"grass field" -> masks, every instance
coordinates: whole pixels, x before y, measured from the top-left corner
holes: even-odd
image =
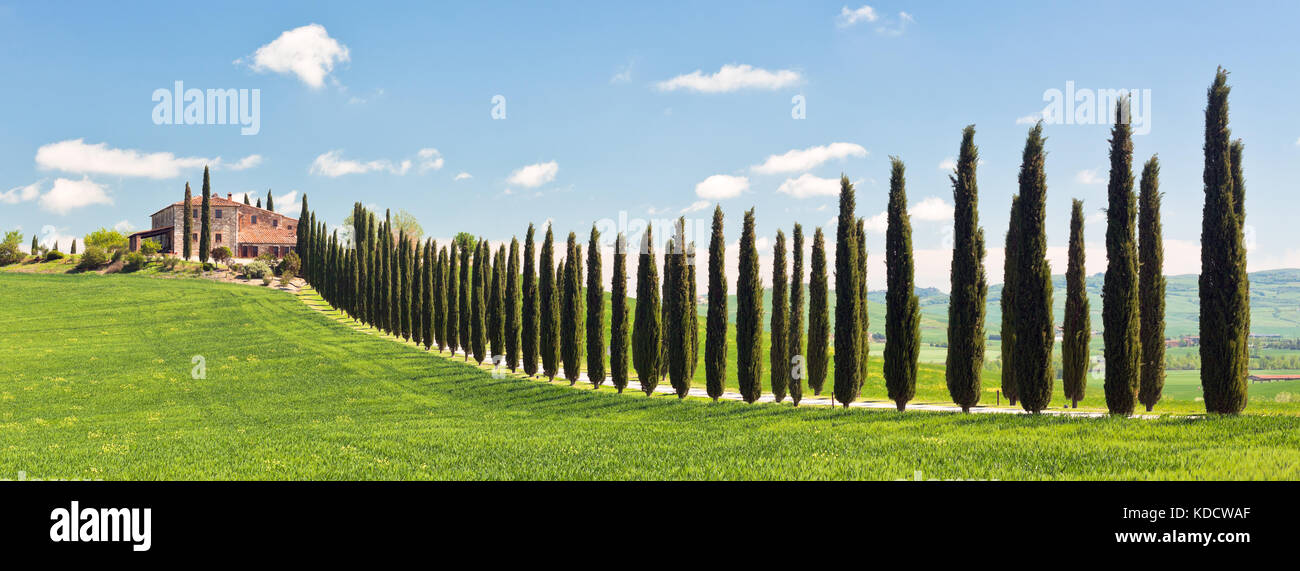
[[[0,314],[5,322],[0,338],[0,477],[142,479],[889,479],[913,477],[983,479],[1300,479],[1300,418],[1287,415],[1244,415],[1238,418],[1088,419],[853,410],[720,403],[585,390],[511,377],[496,380],[483,370],[355,330],[309,307],[289,293],[244,285],[131,276],[0,274]],[[206,379],[190,378],[196,354],[206,359]]]

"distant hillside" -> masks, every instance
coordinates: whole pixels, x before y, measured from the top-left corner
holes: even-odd
[[[1285,337],[1300,338],[1300,269],[1279,269],[1251,273],[1252,332],[1259,334],[1277,334]],[[1166,336],[1198,335],[1198,276],[1194,275],[1167,276],[1166,301]],[[944,342],[946,335],[948,294],[934,288],[917,288],[921,308],[923,340],[928,343]],[[1103,274],[1095,274],[1087,279],[1093,330],[1101,331],[1101,323]],[[1000,301],[1002,286],[998,284],[989,287],[986,321],[988,333],[998,334],[1001,320]],[[868,292],[870,331],[883,333],[885,291]],[[1065,291],[1065,276],[1053,276],[1055,323],[1063,323]],[[730,319],[734,322],[736,303],[732,294],[729,304]],[[771,306],[770,291],[764,291],[764,309],[770,311]],[[833,291],[830,300],[832,322],[834,318],[834,296]],[[706,306],[700,305],[702,315]]]

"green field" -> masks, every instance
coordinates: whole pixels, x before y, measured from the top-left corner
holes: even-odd
[[[246,285],[128,275],[43,275],[0,272],[0,313],[5,323],[0,339],[0,477],[142,479],[888,479],[914,477],[984,479],[1300,479],[1300,417],[1250,414],[1235,418],[1096,419],[878,411],[722,403],[586,390],[515,377],[496,379],[483,370],[356,329],[307,305],[290,293]],[[206,358],[206,379],[190,378],[195,355]]]

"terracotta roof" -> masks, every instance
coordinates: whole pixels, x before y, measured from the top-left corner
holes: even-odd
[[[218,197],[214,195],[210,197],[210,206],[231,206],[238,207],[249,206],[242,203],[224,198]],[[196,207],[201,207],[202,201],[202,196],[195,196],[191,198],[191,204]],[[174,206],[184,204],[184,200],[182,199],[171,204]]]
[[[129,235],[128,237],[133,237],[143,235],[156,235],[168,233],[174,230],[174,226],[168,226],[136,232]]]
[[[296,220],[276,214],[264,215],[280,220],[278,227],[274,226],[270,220],[262,219],[256,224],[251,224],[251,216],[241,213],[239,217],[239,242],[255,244],[296,244],[297,239],[296,230]],[[294,230],[289,230],[290,226],[294,226]]]

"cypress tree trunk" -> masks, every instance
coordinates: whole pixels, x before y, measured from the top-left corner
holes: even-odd
[[[887,286],[886,331],[887,342],[884,354],[884,374],[889,398],[895,402],[899,411],[904,411],[907,403],[914,397],[920,344],[919,302],[914,290],[914,264],[912,246],[910,220],[907,210],[904,163],[896,157],[891,159],[891,178],[886,247]]]
[[[855,212],[856,206],[853,186],[847,177],[842,175],[840,192],[835,265],[836,289],[836,306],[834,350],[835,375],[834,398],[846,408],[857,397],[861,382],[861,371],[860,356],[862,345],[861,337],[864,329],[861,322],[865,315],[865,308],[861,307],[861,298],[858,285],[860,279]]]
[[[573,386],[579,378],[581,365],[579,354],[579,346],[582,342],[579,317],[582,310],[582,306],[578,284],[580,277],[577,262],[579,254],[575,234],[570,232],[567,240],[563,279],[564,286],[562,298],[561,333],[562,344],[561,349],[565,377]]]
[[[660,360],[662,340],[661,335],[659,287],[653,241],[652,226],[647,224],[639,253],[637,275],[637,300],[635,310],[635,319],[632,340],[632,352],[633,364],[643,391],[649,396],[658,384],[660,370]]]
[[[512,237],[509,252],[509,259],[505,276],[505,325],[504,329],[506,352],[506,363],[512,373],[518,369],[520,357],[520,286],[519,282],[520,262],[519,242],[516,237]]]
[[[690,277],[689,266],[686,257],[685,218],[681,216],[677,222],[673,249],[669,251],[665,261],[666,293],[664,305],[667,309],[667,320],[664,325],[668,351],[667,359],[670,381],[679,399],[687,396],[691,383],[691,368],[689,362],[693,355],[690,346],[694,337],[689,328],[692,322],[687,314],[695,307],[690,295],[689,281]],[[673,279],[666,279],[669,274]]]
[[[192,256],[192,247],[191,236],[193,231],[192,224],[192,194],[188,180],[185,185],[184,200],[183,229],[183,257],[187,262]],[[305,234],[304,229],[300,227],[297,235],[298,243],[295,249],[301,256],[302,250],[302,241]],[[303,202],[303,213],[300,218],[300,221],[305,221],[307,213],[307,207],[306,196],[304,193]],[[31,250],[32,254],[36,255],[36,248],[37,244],[35,235],[33,237],[33,242]]]
[[[1000,296],[1001,315],[1000,336],[1001,362],[1001,384],[1002,394],[1008,398],[1009,405],[1015,407],[1018,400],[1019,387],[1016,368],[1014,364],[1015,350],[1015,313],[1016,271],[1019,262],[1020,226],[1019,195],[1013,195],[1008,228],[1005,239],[1003,285]]]
[[[788,288],[786,270],[786,241],[783,231],[778,229],[774,245],[772,284],[772,313],[770,319],[770,351],[769,356],[771,389],[776,402],[781,402],[786,396],[791,369],[788,359],[789,351],[788,339],[789,329],[789,321]]]
[[[459,260],[458,243],[453,239],[449,245],[446,280],[446,291],[447,309],[445,327],[446,345],[453,356],[460,346],[459,340],[460,314]]]
[[[705,355],[706,387],[707,394],[716,402],[725,390],[728,314],[728,299],[725,262],[725,238],[723,232],[724,216],[720,206],[715,206],[712,222],[712,231],[709,248],[708,289],[708,309],[706,317]]]
[[[803,277],[803,255],[804,239],[801,225],[796,223],[793,228],[792,243],[793,262],[790,285],[789,325],[787,335],[788,352],[785,364],[790,373],[788,383],[788,389],[794,405],[797,407],[802,398],[802,386],[806,368],[803,353],[804,296]]]
[[[601,282],[603,269],[601,254],[600,235],[594,223],[590,234],[587,254],[586,321],[586,360],[588,376],[595,388],[604,382],[606,374],[605,360],[606,352],[604,333],[604,290]]]
[[[830,325],[828,305],[829,297],[824,235],[820,227],[815,229],[811,258],[809,289],[809,310],[808,349],[805,367],[808,379],[808,386],[814,391],[814,395],[820,396],[827,375],[829,362],[828,345],[830,338]]]
[[[1108,408],[1111,414],[1130,415],[1134,409],[1140,377],[1141,352],[1140,335],[1140,312],[1138,304],[1138,274],[1135,232],[1136,198],[1133,187],[1131,127],[1127,122],[1129,100],[1125,98],[1120,100],[1111,138],[1106,237],[1108,262],[1103,289],[1103,326],[1105,370],[1104,386]]]
[[[739,245],[739,260],[737,286],[737,308],[736,327],[738,388],[746,403],[756,402],[761,396],[762,356],[762,288],[756,243],[754,212],[753,207],[744,214],[742,234]]]
[[[201,223],[199,241],[199,258],[202,263],[207,263],[212,249],[211,242],[212,237],[211,232],[211,220],[210,203],[211,193],[209,169],[205,166],[202,189],[201,218]]]
[[[1165,279],[1163,275],[1163,247],[1160,211],[1162,196],[1159,190],[1159,160],[1154,155],[1144,166],[1140,183],[1139,238],[1139,291],[1141,310],[1142,363],[1139,396],[1139,400],[1150,412],[1161,397],[1165,379],[1165,346],[1164,337],[1165,315]]]
[[[526,235],[523,259],[522,292],[522,303],[520,337],[522,356],[522,368],[529,377],[535,376],[538,369],[538,348],[539,306],[534,230],[534,226],[530,222]]]
[[[1242,236],[1244,213],[1237,205],[1244,204],[1244,188],[1240,195],[1234,183],[1241,176],[1232,163],[1233,148],[1228,122],[1228,98],[1230,89],[1226,83],[1227,72],[1220,67],[1208,92],[1204,147],[1205,161],[1203,177],[1205,198],[1202,223],[1201,254],[1202,268],[1199,280],[1201,377],[1207,413],[1237,414],[1246,406],[1247,398],[1249,304],[1245,249]]]
[[[954,208],[954,234],[948,328],[947,332],[948,344],[945,373],[948,390],[954,402],[967,412],[980,401],[985,347],[985,305],[987,297],[987,282],[983,263],[985,252],[983,231],[979,224],[977,179],[976,172],[979,160],[978,149],[973,141],[975,132],[974,125],[964,128],[956,172],[949,177],[953,188]]]
[[[627,280],[626,269],[627,247],[625,234],[619,233],[616,238],[614,257],[614,267],[611,285],[611,321],[610,362],[611,380],[620,395],[627,385],[629,360],[629,309],[627,305]]]
[[[549,381],[553,381],[558,369],[560,335],[559,326],[559,299],[556,284],[556,270],[554,266],[554,248],[553,227],[548,224],[541,252],[538,270],[539,314],[539,347],[543,373]]]
[[[1018,247],[1015,301],[1016,306],[1015,323],[1016,334],[1014,362],[1017,371],[1018,393],[1023,409],[1037,414],[1050,404],[1054,382],[1052,352],[1054,341],[1051,271],[1046,255],[1045,210],[1046,194],[1044,141],[1041,120],[1030,132],[1025,146],[1019,180],[1020,243]]]
[[[1072,204],[1072,209],[1066,278],[1067,288],[1063,329],[1062,356],[1062,374],[1065,397],[1070,400],[1072,408],[1077,408],[1077,402],[1085,398],[1091,330],[1088,299],[1086,288],[1086,275],[1083,202],[1075,199]]]

